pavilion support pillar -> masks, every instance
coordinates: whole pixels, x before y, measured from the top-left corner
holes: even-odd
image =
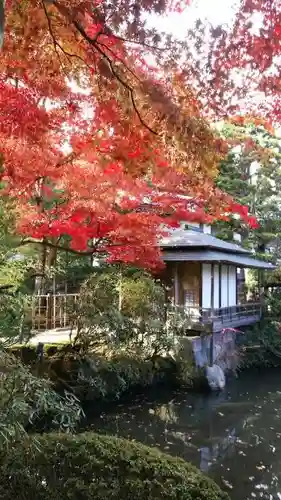
[[[223,307],[222,306],[222,266],[220,262],[219,265],[219,280],[218,278],[219,286],[219,308]]]
[[[179,264],[177,263],[175,263],[174,274],[174,300],[175,306],[179,306],[180,304],[180,291],[179,272]]]
[[[264,281],[265,283],[264,275],[264,271],[263,269],[259,269],[258,272],[258,287],[259,301],[261,305],[261,313],[264,309],[265,298],[264,287]]]
[[[230,267],[228,264],[227,269],[227,307],[230,307],[230,298],[229,294],[230,288]]]
[[[214,358],[214,338],[213,328],[214,308],[214,298],[215,294],[214,285],[215,285],[214,274],[215,266],[213,262],[211,265],[211,305],[211,323],[212,325],[210,341],[210,366],[213,366]]]

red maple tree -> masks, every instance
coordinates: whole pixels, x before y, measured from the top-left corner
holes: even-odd
[[[234,18],[228,25],[213,26],[199,19],[196,24],[196,30],[189,30],[189,45],[196,45],[200,57],[195,57],[186,48],[186,75],[198,89],[197,95],[204,104],[206,113],[211,114],[216,117],[226,117],[239,113],[242,117],[246,114],[257,120],[262,119],[279,126],[281,114],[280,56],[281,52],[281,4],[279,0],[242,0],[238,3],[233,2]]]
[[[203,117],[202,108],[180,67],[183,44],[147,26],[144,15],[154,12],[162,14],[174,10],[179,11],[190,2],[169,0],[118,0],[111,2],[104,0],[10,0],[5,3],[5,33],[0,62],[0,130],[4,191],[13,201],[18,218],[17,231],[23,236],[23,243],[38,242],[50,253],[67,248],[83,255],[98,251],[106,253],[109,259],[135,263],[151,268],[159,262],[158,240],[165,226],[175,226],[180,220],[209,222],[235,209],[247,220],[248,213],[215,188],[213,182],[218,162],[224,153],[224,146]]]

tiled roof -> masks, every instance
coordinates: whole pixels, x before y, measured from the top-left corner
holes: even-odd
[[[176,229],[169,232],[171,233],[160,240],[160,245],[162,249],[169,248],[177,249],[180,248],[188,248],[197,247],[212,248],[226,252],[244,254],[250,254],[250,251],[244,249],[238,245],[233,243],[226,242],[215,237],[209,234],[183,229]]]
[[[162,259],[166,262],[175,262],[173,261],[182,262],[186,262],[190,261],[195,262],[218,262],[228,264],[232,264],[238,267],[242,267],[262,269],[270,269],[272,270],[276,268],[273,264],[260,260],[254,258],[246,254],[240,254],[223,251],[210,250],[206,248],[206,249],[196,251],[191,249],[192,250],[181,250],[177,252],[169,250],[164,250],[162,253]]]

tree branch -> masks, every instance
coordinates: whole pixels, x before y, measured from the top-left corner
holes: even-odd
[[[73,21],[73,24],[79,32],[84,39],[98,51],[101,55],[108,63],[110,67],[111,71],[114,76],[119,82],[124,87],[129,91],[133,107],[142,125],[146,128],[153,134],[158,136],[159,134],[150,127],[143,119],[136,105],[134,93],[134,89],[121,77],[114,67],[113,63],[108,55],[102,50],[97,41],[91,39],[77,21]]]
[[[168,51],[170,50],[169,48],[154,46],[156,45],[151,45],[147,43],[140,41],[136,40],[132,40],[113,34],[111,36],[117,40],[124,41],[122,42],[129,43],[139,45],[140,45],[147,48],[151,50],[157,50],[160,52]]]
[[[80,34],[90,45],[96,49],[100,54],[108,63],[110,67],[111,71],[113,75],[119,82],[124,87],[129,91],[130,96],[133,108],[138,117],[141,124],[154,135],[159,135],[156,131],[151,128],[144,120],[141,115],[137,107],[135,99],[134,90],[119,74],[114,67],[113,63],[109,56],[101,49],[98,42],[98,38],[103,32],[101,31],[97,33],[94,39],[89,36],[78,22],[72,18],[69,19]],[[60,45],[55,38],[52,32],[51,24],[44,0],[42,0],[43,4],[44,11],[48,21],[49,30],[52,37],[55,49],[58,47],[67,55],[66,51]],[[52,0],[51,3],[57,8],[62,16],[62,10],[56,0]],[[85,63],[89,68],[89,66],[81,57],[74,54],[67,54],[71,57],[77,57]]]
[[[4,40],[5,21],[5,0],[0,0],[0,48],[2,48]]]
[[[90,67],[82,57],[77,54],[74,54],[67,51],[64,48],[57,40],[53,32],[50,18],[45,4],[44,0],[42,0],[42,3],[46,19],[48,24],[49,32],[53,42],[54,48],[59,60],[62,67],[64,70],[63,65],[60,56],[57,49],[58,47],[62,52],[63,54],[69,58],[76,58],[78,59],[90,69]]]
[[[77,250],[54,243],[48,241],[43,239],[28,238],[21,241],[20,246],[26,245],[29,244],[37,244],[50,248],[75,254],[75,255],[84,256],[89,256],[96,252],[97,249],[103,238],[98,238],[93,247],[89,250],[81,251]]]
[[[109,47],[103,42],[99,41],[99,46],[102,46],[112,54],[115,58],[121,62],[128,72],[130,72],[134,78],[140,82],[142,81],[140,79],[137,75],[124,61],[121,57],[120,57]]]

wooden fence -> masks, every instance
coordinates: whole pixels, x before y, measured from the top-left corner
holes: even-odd
[[[78,294],[62,294],[54,295],[48,294],[50,295],[34,295],[32,299],[32,330],[40,332],[52,329],[63,328],[71,328],[73,325],[73,311],[78,298]]]

